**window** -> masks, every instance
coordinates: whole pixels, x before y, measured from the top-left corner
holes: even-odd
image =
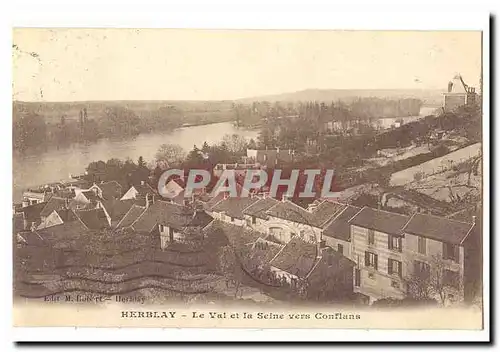
[[[164,225],[160,224],[158,225],[159,227],[159,231],[162,232],[164,231]]]
[[[378,267],[378,255],[370,252],[365,252],[365,266],[368,267],[373,267],[376,271]]]
[[[456,262],[458,262],[458,249],[459,247],[455,245],[447,243],[443,243],[443,259],[447,259],[452,260]]]
[[[343,246],[342,244],[338,244],[337,249],[338,252],[342,254],[343,254]]]
[[[388,259],[388,274],[390,275],[394,275],[394,274],[399,276],[402,277],[402,263],[399,261],[391,259]]]
[[[401,252],[402,250],[402,237],[389,235],[388,238],[388,247],[389,249]]]
[[[374,230],[369,229],[368,232],[368,244],[374,244],[375,240],[374,238],[375,236]]]
[[[418,253],[426,255],[426,239],[423,237],[418,237]]]
[[[368,274],[368,278],[374,280],[375,280],[375,276],[374,273],[369,272]]]
[[[448,286],[454,288],[459,288],[459,273],[457,272],[445,269],[443,272],[443,285]]]
[[[414,275],[420,278],[425,279],[430,277],[430,265],[424,262],[418,261],[414,261]]]
[[[252,216],[252,224],[256,224],[256,216]]]
[[[231,217],[231,222],[234,222],[235,218],[233,217]]]
[[[316,242],[315,241],[315,236],[314,235],[310,235],[309,237],[309,241],[312,243]]]
[[[354,285],[357,287],[361,286],[360,285],[361,274],[360,269],[355,269],[354,276],[355,274],[355,278]]]
[[[391,281],[391,287],[398,289],[400,288],[400,283],[398,281],[392,280]]]

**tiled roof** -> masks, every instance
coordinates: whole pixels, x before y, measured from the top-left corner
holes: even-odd
[[[343,211],[338,214],[332,220],[328,222],[324,229],[323,235],[334,238],[346,241],[350,241],[350,227],[349,220],[360,211],[360,208],[350,205],[344,206]]]
[[[412,216],[410,220],[403,229],[404,232],[452,244],[460,244],[473,227],[473,224],[424,214],[416,214]]]
[[[97,185],[102,191],[102,198],[107,200],[119,198],[121,196],[122,192],[122,186],[116,181],[110,181],[108,182],[104,182]]]
[[[82,210],[76,211],[76,214],[79,218],[85,225],[89,229],[94,230],[98,230],[108,228],[109,224],[105,213],[102,208],[97,208],[90,210]]]
[[[410,218],[409,216],[388,212],[367,207],[363,207],[361,211],[356,214],[349,222],[350,224],[392,235],[402,235],[402,230],[404,226]]]
[[[312,226],[316,226],[317,222],[313,214],[299,206],[287,200],[288,201],[281,201],[279,202],[268,210],[266,212],[267,215],[286,220],[294,222],[306,224]]]
[[[276,256],[276,257],[271,260],[270,265],[301,278],[305,278],[313,268],[317,261],[318,254],[316,244],[306,242],[298,237],[293,237],[285,246]]]
[[[145,207],[139,206],[134,204],[124,216],[120,221],[117,226],[118,227],[128,227],[132,225],[141,215],[146,209]]]
[[[309,273],[308,278],[309,282],[314,282],[316,280],[323,281],[337,275],[347,271],[352,273],[352,269],[355,264],[356,263],[329,247],[327,247],[322,249],[321,254],[321,258],[318,263],[314,266],[313,270]]]
[[[243,210],[243,214],[246,215],[255,216],[262,219],[266,219],[266,221],[269,217],[266,213],[267,209],[268,210],[279,202],[276,199],[267,197],[269,198],[260,199]]]
[[[165,225],[177,229],[182,229],[188,226],[202,226],[209,223],[208,218],[202,214],[196,213],[191,209],[187,207],[162,201],[157,201],[149,206],[146,210],[137,220],[132,226],[135,230],[142,232],[151,232],[157,224]]]
[[[72,222],[68,222],[63,224],[45,228],[41,230],[37,230],[36,232],[44,241],[48,241],[56,243],[64,240],[81,234],[89,230],[79,221],[74,221]]]
[[[112,199],[110,200],[104,200],[101,202],[106,211],[111,218],[112,221],[117,221],[121,220],[134,204],[134,200],[124,200]]]
[[[244,218],[243,214],[243,210],[259,200],[255,198],[245,197],[244,198],[238,197],[230,197],[214,205],[211,209],[211,211],[216,212],[225,212],[226,215],[232,217],[239,219],[243,219]]]
[[[328,201],[325,200],[318,205],[312,212],[314,219],[315,224],[319,227],[323,228],[328,224],[330,220],[341,212],[345,209],[346,205],[340,203]]]
[[[50,198],[50,199],[42,210],[40,214],[41,217],[46,217],[50,215],[54,210],[58,210],[63,209],[66,207],[66,201],[68,201],[64,198],[54,196]]]

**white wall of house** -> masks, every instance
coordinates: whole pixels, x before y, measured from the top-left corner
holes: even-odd
[[[304,240],[309,242],[314,243],[321,241],[321,229],[308,225],[300,223],[290,221],[274,217],[270,217],[267,222],[268,234],[280,232],[280,238],[283,243],[288,243],[294,235],[301,235]],[[277,230],[281,228],[281,231]]]
[[[352,258],[358,265],[361,275],[360,286],[355,286],[355,292],[360,292],[370,297],[372,301],[378,299],[391,297],[400,299],[404,298],[406,290],[403,280],[406,274],[406,270],[405,265],[402,265],[402,278],[395,274],[388,274],[388,259],[396,260],[403,263],[403,254],[388,248],[388,235],[382,232],[374,231],[374,244],[368,244],[368,229],[352,225],[351,226]],[[365,252],[367,251],[378,255],[378,265],[376,271],[374,268],[365,266]],[[403,239],[403,249],[405,244]]]
[[[173,240],[173,242],[180,242],[184,240],[184,234],[166,225],[158,225],[160,236],[160,245],[161,249],[165,249],[172,241],[171,240]],[[171,232],[173,238],[171,239]]]
[[[48,215],[45,219],[43,219],[41,223],[38,227],[38,229],[41,229],[50,227],[62,224],[64,223],[56,211],[54,210],[53,212]]]

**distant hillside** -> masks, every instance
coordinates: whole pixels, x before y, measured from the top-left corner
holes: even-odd
[[[422,100],[425,105],[440,105],[442,102],[442,90],[416,89],[310,89],[306,90],[280,94],[246,98],[238,100],[243,103],[250,103],[254,101],[288,101],[292,102],[305,101],[320,101],[328,102],[340,100],[349,102],[359,97],[361,98],[372,97],[387,99],[394,99],[413,98]]]

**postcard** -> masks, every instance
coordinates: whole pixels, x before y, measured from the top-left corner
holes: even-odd
[[[12,125],[13,179],[12,226],[14,327],[126,327],[179,328],[483,330],[484,324],[485,231],[484,178],[489,145],[484,143],[483,81],[489,79],[483,65],[483,32],[478,30],[283,30],[115,28],[14,28],[12,46],[13,68]]]

